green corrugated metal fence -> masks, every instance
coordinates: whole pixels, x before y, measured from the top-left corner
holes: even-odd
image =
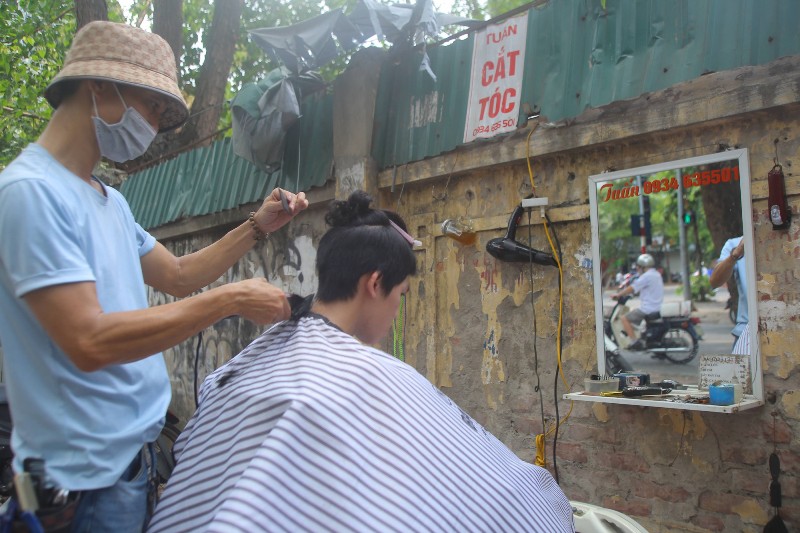
[[[600,0],[552,0],[529,10],[522,101],[553,122],[576,117],[589,108],[635,97],[713,72],[766,63],[778,58],[800,53],[800,0],[607,0],[605,11]],[[234,155],[227,140],[188,154],[131,177],[122,187],[138,219],[148,229],[186,217],[217,212],[262,198],[276,184],[297,191],[323,184],[331,174],[333,157],[332,96],[326,95],[303,100],[301,121],[288,133],[282,172],[267,176]],[[372,155],[383,169],[447,152],[462,144],[470,82],[473,35],[444,45],[427,47],[436,81],[420,70],[421,50],[387,54],[378,90]]]
[[[638,96],[713,72],[766,63],[781,57],[800,53],[800,0],[606,0],[606,10],[602,9],[600,0],[554,0],[528,11],[528,30],[521,102],[541,111],[542,117],[554,122],[575,117],[587,109]],[[376,135],[373,156],[383,168],[423,159],[451,150],[462,144],[470,82],[473,35],[465,40],[428,49],[436,82],[418,68],[422,55],[417,51],[400,58],[399,64],[386,64],[381,79],[377,121],[382,126]]]
[[[326,94],[304,99],[301,108],[302,116],[287,136],[283,168],[269,175],[233,153],[231,139],[225,139],[208,146],[184,153],[173,159],[130,176],[119,188],[128,201],[136,219],[144,227],[149,229],[190,217],[215,213],[263,199],[276,185],[292,191],[304,191],[323,184],[331,177],[333,156],[332,135],[332,95]],[[302,162],[298,170],[298,159]]]

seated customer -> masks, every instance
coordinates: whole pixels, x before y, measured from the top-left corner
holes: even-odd
[[[416,260],[403,221],[394,213],[369,208],[370,197],[358,190],[346,201],[333,202],[325,221],[332,227],[321,239],[317,254],[318,291],[310,309],[274,326],[203,382],[199,408],[176,443],[177,464],[150,525],[149,531],[495,531],[560,532],[573,530],[571,505],[548,471],[523,461],[410,366],[371,346],[387,334],[403,293],[409,290],[409,276],[416,274]]]

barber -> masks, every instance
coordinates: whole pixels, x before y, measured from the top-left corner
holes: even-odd
[[[744,260],[744,241],[742,235],[727,240],[723,246],[717,263],[709,278],[709,283],[713,288],[717,288],[728,282],[731,278],[735,278],[738,294],[736,324],[730,333],[735,337],[731,347],[735,347],[737,340],[747,326],[748,316],[746,270],[746,265]]]
[[[21,472],[24,459],[44,459],[47,484],[82,494],[71,526],[73,531],[141,531],[146,521],[148,493],[146,451],[159,434],[171,396],[170,381],[161,351],[181,342],[226,316],[239,315],[260,325],[289,318],[290,309],[283,291],[262,279],[251,279],[195,293],[219,278],[250,249],[309,205],[304,195],[275,189],[248,219],[208,247],[177,258],[137,224],[122,194],[102,183],[91,173],[102,157],[118,163],[142,156],[157,134],[177,128],[188,118],[188,108],[178,87],[173,51],[159,36],[121,23],[91,22],[77,32],[62,68],[44,92],[54,111],[45,131],[0,174],[0,338],[4,351],[5,380],[14,426],[12,439],[15,472]],[[146,285],[183,299],[149,308]]]

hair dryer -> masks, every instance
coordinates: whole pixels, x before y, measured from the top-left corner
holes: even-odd
[[[552,255],[529,247],[516,241],[515,238],[516,230],[524,210],[524,208],[519,204],[512,213],[510,218],[506,235],[501,238],[494,238],[488,241],[486,247],[487,252],[501,261],[514,262],[534,263],[542,265],[557,266],[556,262]]]

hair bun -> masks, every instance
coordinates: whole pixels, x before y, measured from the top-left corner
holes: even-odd
[[[360,220],[372,212],[369,206],[372,201],[372,197],[363,190],[357,190],[352,193],[346,201],[336,201],[332,202],[329,212],[325,216],[326,223],[332,227],[345,226],[351,225]]]

